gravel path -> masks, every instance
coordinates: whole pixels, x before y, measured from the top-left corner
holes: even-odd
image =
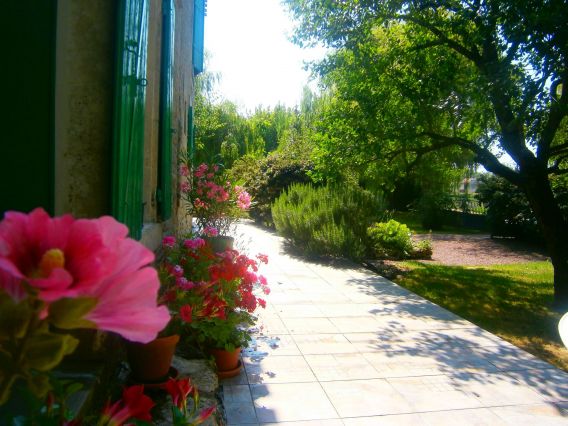
[[[442,234],[422,235],[421,234],[413,236],[416,241],[428,238],[432,238],[433,256],[430,262],[451,265],[479,265],[502,264],[518,263],[532,261],[542,261],[548,259],[541,249],[510,239],[493,239],[488,235],[466,235]]]

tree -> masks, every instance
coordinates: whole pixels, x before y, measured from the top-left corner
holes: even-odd
[[[568,307],[568,222],[559,207],[551,187],[551,177],[568,173],[568,141],[566,136],[568,107],[568,4],[563,0],[442,0],[434,2],[427,0],[345,0],[338,2],[323,0],[284,0],[299,24],[295,37],[298,44],[322,42],[336,50],[331,62],[320,64],[320,70],[333,70],[338,60],[351,61],[363,70],[373,70],[396,84],[391,98],[387,98],[385,89],[376,96],[375,86],[357,86],[359,97],[385,116],[375,116],[385,128],[385,141],[408,141],[401,150],[421,154],[455,146],[470,151],[485,168],[515,185],[525,193],[539,225],[554,267],[554,295],[557,306]],[[377,99],[396,101],[405,105],[392,114],[382,109]],[[507,153],[514,163],[514,168],[499,160],[499,153]],[[391,152],[401,149],[399,144],[392,144]]]

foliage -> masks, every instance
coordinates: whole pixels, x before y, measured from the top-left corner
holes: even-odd
[[[367,253],[369,246],[366,230],[369,225],[384,214],[384,206],[381,198],[355,187],[339,186],[327,186],[315,187],[310,184],[292,184],[275,202],[272,208],[272,214],[277,231],[281,235],[294,243],[296,247],[308,254],[343,256],[357,259],[363,257]]]
[[[374,223],[367,231],[375,256],[380,259],[406,259],[410,258],[421,259],[430,259],[433,251],[430,239],[422,240],[415,244],[412,241],[412,234],[408,226],[392,219],[387,222]]]
[[[525,195],[521,190],[504,179],[491,174],[486,174],[479,178],[479,183],[477,194],[478,199],[486,205],[487,209],[487,217],[490,228],[490,231],[493,236],[516,237],[524,240],[536,242],[541,240],[537,223]]]
[[[469,267],[441,265],[417,262],[401,262],[401,266],[409,271],[398,279],[397,283],[437,304],[541,358],[568,371],[568,357],[558,335],[557,325],[563,313],[556,312],[550,308],[553,298],[553,269],[550,262],[532,262],[507,265],[493,265]]]
[[[257,221],[269,225],[273,225],[271,213],[271,207],[274,202],[281,194],[286,189],[293,183],[308,183],[312,181],[309,175],[312,169],[311,161],[299,158],[292,158],[280,152],[273,152],[265,158],[259,160],[244,156],[235,163],[231,171],[231,176],[239,177],[250,193],[254,201],[251,205],[249,215]]]
[[[433,249],[431,239],[427,239],[419,241],[415,244],[414,243],[413,249],[412,258],[417,259],[432,259]]]
[[[265,255],[257,255],[258,262],[235,250],[228,250],[215,254],[210,245],[200,238],[185,238],[178,239],[171,236],[164,238],[163,245],[166,257],[160,267],[160,275],[162,286],[162,300],[172,312],[174,326],[201,347],[233,349],[240,346],[246,346],[250,338],[245,326],[254,324],[253,313],[258,306],[266,307],[265,301],[253,293],[258,288],[268,295],[269,291],[265,277],[257,274],[259,262],[268,262]]]
[[[545,237],[554,266],[557,303],[568,303],[568,222],[561,214],[552,190],[552,177],[567,174],[568,84],[566,66],[568,59],[568,39],[564,17],[568,14],[568,3],[559,1],[533,0],[460,2],[346,0],[341,2],[326,2],[319,0],[284,0],[298,24],[295,38],[299,44],[322,43],[335,49],[315,69],[337,93],[339,106],[347,119],[337,121],[345,130],[337,137],[333,134],[326,138],[331,146],[326,152],[343,152],[354,163],[388,160],[396,167],[402,167],[434,152],[438,154],[465,151],[489,171],[504,178],[524,191]],[[514,166],[500,161],[502,152],[508,154]]]
[[[203,163],[191,172],[191,160],[187,159],[180,166],[180,176],[181,180],[180,187],[181,196],[187,202],[188,214],[194,217],[200,232],[213,229],[217,232],[225,235],[229,232],[232,225],[250,206],[251,199],[249,194],[240,186],[234,186],[227,180],[219,165],[210,165]]]
[[[9,399],[12,386],[21,379],[32,393],[42,399],[50,389],[49,372],[59,364],[65,356],[73,352],[79,342],[66,331],[77,328],[95,328],[118,333],[130,340],[146,343],[154,339],[170,318],[166,308],[157,306],[158,280],[155,269],[148,266],[154,259],[153,253],[138,242],[126,237],[128,229],[110,217],[76,220],[70,215],[52,218],[43,210],[38,208],[29,213],[7,212],[0,224],[0,239],[2,247],[0,254],[0,406]]]
[[[407,226],[391,219],[387,222],[376,223],[367,230],[372,245],[378,258],[387,258],[402,259],[410,257],[413,251],[411,236],[411,232]]]
[[[215,93],[215,88],[218,78],[206,72],[197,77],[195,101],[195,148],[192,156],[194,163],[222,163],[227,168],[231,168],[236,160],[241,157],[246,156],[259,159],[268,153],[273,152],[290,140],[302,138],[303,119],[300,118],[297,110],[278,105],[273,108],[265,108],[259,107],[250,115],[241,114],[235,104],[229,101],[220,99]],[[308,115],[311,107],[311,92],[307,91],[302,101],[302,111]]]

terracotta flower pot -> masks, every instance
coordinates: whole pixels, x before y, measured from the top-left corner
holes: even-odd
[[[222,349],[211,349],[210,352],[215,359],[219,377],[222,378],[232,377],[238,375],[241,369],[242,365],[240,359],[241,348],[239,347],[233,351],[229,351]]]
[[[222,252],[229,249],[233,249],[234,243],[234,237],[220,235],[213,237],[203,237],[207,244],[210,246],[214,253]]]
[[[180,338],[179,334],[170,336],[158,338],[147,344],[133,343],[129,343],[127,347],[127,355],[134,379],[142,383],[156,383],[167,379],[176,346]]]

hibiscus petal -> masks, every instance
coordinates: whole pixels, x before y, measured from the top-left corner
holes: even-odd
[[[93,322],[100,328],[118,333],[129,340],[146,343],[156,338],[157,334],[166,326],[170,319],[169,312],[165,306],[157,306],[156,300],[159,283],[156,270],[148,267],[131,273],[118,276],[106,280],[99,287],[94,295],[99,299],[99,303],[85,318]]]
[[[34,287],[40,289],[40,293],[39,295],[41,299],[47,302],[51,302],[66,297],[75,297],[75,292],[70,288],[73,282],[73,277],[69,272],[61,268],[55,268],[48,278],[28,279],[28,282]]]

